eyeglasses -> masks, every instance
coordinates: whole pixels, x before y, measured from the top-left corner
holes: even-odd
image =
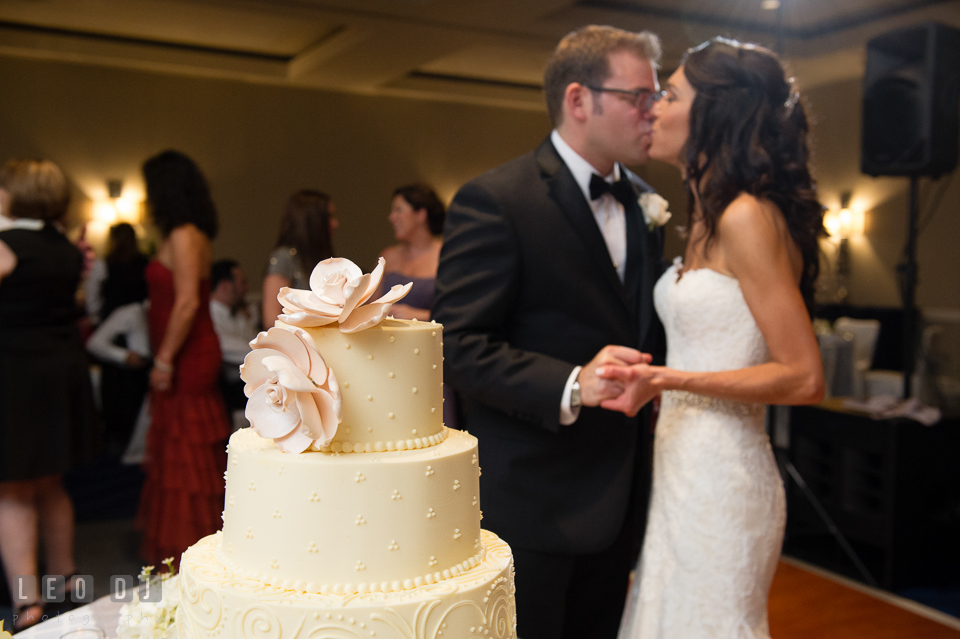
[[[599,92],[606,92],[619,94],[632,97],[633,106],[642,112],[648,112],[653,106],[653,104],[661,99],[666,95],[666,91],[652,91],[648,89],[642,88],[630,91],[631,90],[583,85],[592,91]]]

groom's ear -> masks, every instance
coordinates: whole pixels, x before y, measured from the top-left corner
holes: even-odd
[[[578,82],[574,82],[567,85],[564,93],[563,110],[565,119],[569,117],[577,121],[581,122],[585,121],[589,112],[592,108],[592,96],[588,88]]]

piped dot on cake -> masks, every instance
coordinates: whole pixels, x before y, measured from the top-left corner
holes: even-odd
[[[417,387],[413,387],[412,389],[412,393],[415,394],[417,394],[418,390]]]
[[[388,375],[389,378],[395,378],[395,373],[393,372],[389,372]]]
[[[355,478],[355,482],[360,482],[365,481],[365,477],[361,472],[357,472]]]
[[[368,395],[367,397],[367,401],[373,401],[373,399],[372,395]]]
[[[394,419],[395,418],[395,414],[393,412],[391,412],[387,414],[390,419]]]
[[[350,387],[350,383],[348,382],[344,382],[343,384],[343,388],[347,389]]]
[[[458,490],[461,486],[459,480],[454,480],[453,486],[453,490]]]
[[[396,541],[392,540],[388,546],[388,550],[393,551],[398,550],[399,547]]]
[[[392,343],[395,342],[395,336],[390,336],[388,341]]]
[[[433,508],[428,508],[427,515],[426,515],[428,519],[433,518],[437,515]]]
[[[453,539],[458,540],[462,535],[459,528],[456,528],[454,532]]]
[[[366,523],[365,519],[362,515],[358,515],[355,521],[355,525],[362,525]]]
[[[345,343],[345,349],[348,350],[351,348],[351,344],[347,343],[346,345]]]
[[[417,347],[415,350],[414,348],[414,353],[415,355],[419,355],[420,351]]]
[[[369,360],[373,360],[374,358],[375,357],[371,354],[369,354],[367,359]]]

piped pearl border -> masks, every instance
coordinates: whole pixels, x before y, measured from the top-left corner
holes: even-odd
[[[450,568],[421,576],[389,582],[371,583],[319,584],[270,576],[260,572],[241,568],[226,557],[223,551],[222,531],[218,531],[216,558],[226,568],[235,575],[260,582],[280,589],[314,594],[318,593],[323,595],[334,594],[340,595],[361,594],[380,592],[399,592],[416,588],[428,584],[438,583],[457,576],[483,563],[486,557],[486,546],[481,542],[478,554]]]
[[[385,442],[381,441],[364,443],[342,442],[334,442],[329,445],[320,448],[320,452],[347,453],[358,453],[387,452],[410,450],[428,448],[442,443],[448,436],[448,430],[445,426],[442,430],[434,436],[413,438],[405,440],[389,441]]]

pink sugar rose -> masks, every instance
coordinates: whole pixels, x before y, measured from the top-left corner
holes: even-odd
[[[327,368],[311,337],[302,329],[275,327],[259,334],[251,343],[252,351],[248,353],[240,370],[242,380],[246,383],[244,391],[248,399],[245,415],[258,435],[272,439],[283,453],[300,453],[311,447],[317,449],[330,443],[342,418],[342,405],[340,391],[333,371]]]
[[[278,320],[290,325],[305,328],[316,327],[338,322],[340,330],[345,333],[356,332],[379,324],[387,315],[392,305],[408,293],[412,284],[394,286],[383,296],[369,304],[365,304],[379,286],[385,263],[381,256],[375,269],[371,274],[364,274],[352,261],[342,258],[331,258],[321,261],[314,269],[309,280],[310,290],[282,288],[277,297],[284,309]]]

